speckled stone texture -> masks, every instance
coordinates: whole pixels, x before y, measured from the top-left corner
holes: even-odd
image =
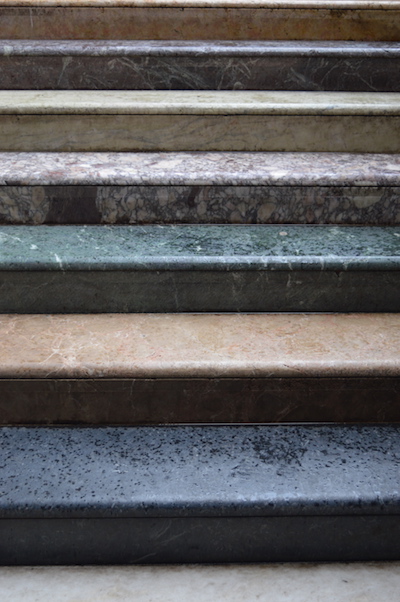
[[[0,153],[0,222],[4,224],[83,223],[125,224],[168,223],[350,223],[392,225],[400,223],[400,162],[399,155],[368,154],[298,153],[39,153]]]
[[[400,43],[336,42],[260,42],[121,41],[55,41],[5,40],[0,43],[0,68],[2,75],[0,84],[3,89],[157,89],[176,90],[183,89],[212,90],[325,90],[399,92],[400,88]]]
[[[182,226],[46,226],[1,226],[0,231],[0,307],[2,312],[21,313],[49,313],[246,311],[399,311],[398,287],[400,280],[400,232],[398,227],[258,225]]]
[[[0,8],[1,29],[0,36],[4,39],[57,39],[172,40],[331,40],[386,41],[400,41],[400,11],[398,2],[388,0],[382,9],[375,4],[346,3],[330,2],[316,2],[296,7],[291,3],[282,4],[270,3],[248,4],[240,9],[232,2],[231,7],[221,6],[192,6],[167,3],[160,5],[114,6],[79,5],[75,3],[53,6],[35,3],[15,6],[14,2],[3,2]]]
[[[399,553],[399,498],[398,479],[399,427],[299,426],[231,427],[165,427],[84,429],[2,428],[0,432],[2,463],[0,470],[2,487],[0,510],[3,536],[0,548],[0,561],[7,564],[70,564],[182,562],[276,561],[395,559]]]

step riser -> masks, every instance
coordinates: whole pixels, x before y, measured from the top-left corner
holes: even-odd
[[[118,7],[93,8],[87,7],[0,7],[0,39],[80,39],[197,40],[201,39],[218,40],[348,40],[371,41],[400,41],[400,10],[357,10],[303,9],[235,8],[129,7],[124,8]]]
[[[304,270],[280,271],[243,271],[179,270],[173,271],[156,269],[152,271],[64,271],[59,272],[41,271],[24,272],[0,271],[0,313],[52,313],[191,312],[400,312],[399,288],[400,284],[400,271],[368,270],[349,272],[337,270],[304,272]]]
[[[3,542],[0,546],[0,565],[74,565],[188,563],[271,562],[372,561],[398,560],[400,553],[400,522],[398,516],[382,517],[352,517],[214,518],[166,519],[100,519],[0,520],[0,530]]]
[[[400,116],[382,116],[254,115],[228,115],[64,115],[0,115],[0,151],[211,151],[309,151],[400,153]]]
[[[123,425],[185,423],[234,423],[357,422],[367,423],[400,422],[400,378],[277,378],[256,379],[250,377],[246,379],[218,378],[198,379],[194,378],[162,379],[45,379],[0,379],[0,425]]]
[[[383,185],[378,187],[292,186],[146,186],[0,186],[0,224],[47,224],[186,224],[206,223],[235,224],[289,223],[296,224],[368,224],[395,225],[400,223],[400,187]]]
[[[180,90],[184,89],[203,90],[273,90],[370,91],[400,92],[400,58],[381,59],[356,57],[316,57],[312,55],[304,57],[291,57],[279,56],[260,58],[249,56],[238,57],[224,56],[178,57],[174,56],[152,57],[121,56],[98,57],[66,55],[67,47],[62,57],[44,56],[0,56],[1,88],[18,90],[31,89],[110,89],[130,90],[151,89]]]

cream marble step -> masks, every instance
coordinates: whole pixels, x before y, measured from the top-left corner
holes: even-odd
[[[285,151],[400,152],[400,93],[243,91],[101,91],[4,91],[0,92],[0,151],[137,151],[142,150]]]
[[[400,3],[396,0],[203,0],[20,0],[0,0],[0,37],[4,39],[10,38],[35,39],[170,39],[255,40],[278,39],[319,40],[400,41]]]
[[[237,41],[181,41],[45,40],[0,40],[0,70],[2,75],[0,85],[2,89],[122,89],[269,90],[310,90],[400,92],[400,42],[371,42]]]
[[[388,602],[397,602],[400,585],[400,562],[376,562],[358,563],[261,564],[211,565],[124,566],[38,567],[0,567],[0,586],[3,590],[3,602],[14,602],[22,599],[26,602],[54,602],[87,602],[94,599],[103,602],[127,602],[130,598],[140,602],[176,602],[177,591],[181,599],[190,599],[194,602],[251,602],[258,600],[265,602],[267,596],[275,602],[309,602],[313,597],[320,602],[347,602],[360,599],[364,602],[374,602],[381,598]]]
[[[400,346],[400,314],[256,314],[252,315],[132,314],[97,315],[0,315],[0,425],[35,424],[113,424],[291,422],[400,422],[400,364],[398,354]]]
[[[396,225],[400,223],[400,155],[385,154],[311,153],[210,153],[204,152],[152,153],[0,153],[0,223],[5,224],[100,224],[267,223],[295,223]]]

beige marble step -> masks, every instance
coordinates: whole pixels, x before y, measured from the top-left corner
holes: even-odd
[[[400,93],[335,92],[227,91],[94,91],[6,91],[0,92],[0,151],[130,151],[150,150],[275,151],[400,152]]]
[[[125,424],[173,422],[251,422],[348,421],[377,422],[400,421],[399,351],[400,347],[400,314],[224,314],[102,314],[94,315],[0,315],[0,424]]]
[[[398,0],[181,0],[32,0],[1,0],[0,5],[0,39],[13,39],[169,39],[260,40],[264,39],[390,41],[398,41],[400,34],[400,6]]]

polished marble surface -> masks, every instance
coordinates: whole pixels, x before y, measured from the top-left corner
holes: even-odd
[[[166,115],[152,114],[133,115],[129,114],[110,115],[106,114],[57,115],[49,114],[4,114],[0,115],[0,150],[5,151],[210,151],[318,151],[365,153],[400,153],[400,115],[289,115],[259,115],[255,114],[233,115],[224,115],[222,107],[220,114],[198,115],[170,114]]]
[[[398,352],[400,343],[400,314],[279,315],[275,314],[243,315],[136,314],[111,314],[103,315],[0,315],[0,329],[1,349],[0,378],[107,378],[248,377],[302,377],[399,376]]]
[[[119,115],[123,114],[136,115],[279,115],[357,116],[400,116],[400,93],[266,91],[194,91],[190,90],[172,91],[115,91],[105,90],[100,93],[93,90],[63,90],[19,91],[0,90],[0,114],[59,115],[71,114],[84,115]]]
[[[257,7],[249,5],[245,8],[206,6],[198,7],[192,6],[182,7],[178,5],[168,6],[107,6],[103,7],[74,5],[64,6],[16,6],[10,3],[0,7],[1,24],[0,37],[4,39],[87,39],[192,40],[204,39],[215,40],[318,40],[399,41],[400,32],[398,3],[391,1],[385,4],[393,9],[370,7],[353,3],[345,8],[336,3],[337,10],[332,10],[331,2],[322,9],[320,1],[311,7],[294,9],[289,3],[285,8]]]
[[[195,602],[227,601],[232,602],[309,602],[310,598],[318,602],[376,602],[379,598],[389,602],[397,602],[400,585],[400,562],[372,562],[368,563],[302,564],[224,565],[207,566],[197,565],[97,567],[0,567],[0,585],[4,602],[14,602],[22,599],[26,602],[53,602],[55,598],[60,602],[125,602],[172,602],[189,598]]]
[[[396,92],[400,90],[400,43],[321,42],[265,41],[254,42],[160,41],[64,40],[57,41],[5,40],[0,43],[0,69],[2,74],[1,87],[5,89],[138,89],[256,90],[318,90]]]

